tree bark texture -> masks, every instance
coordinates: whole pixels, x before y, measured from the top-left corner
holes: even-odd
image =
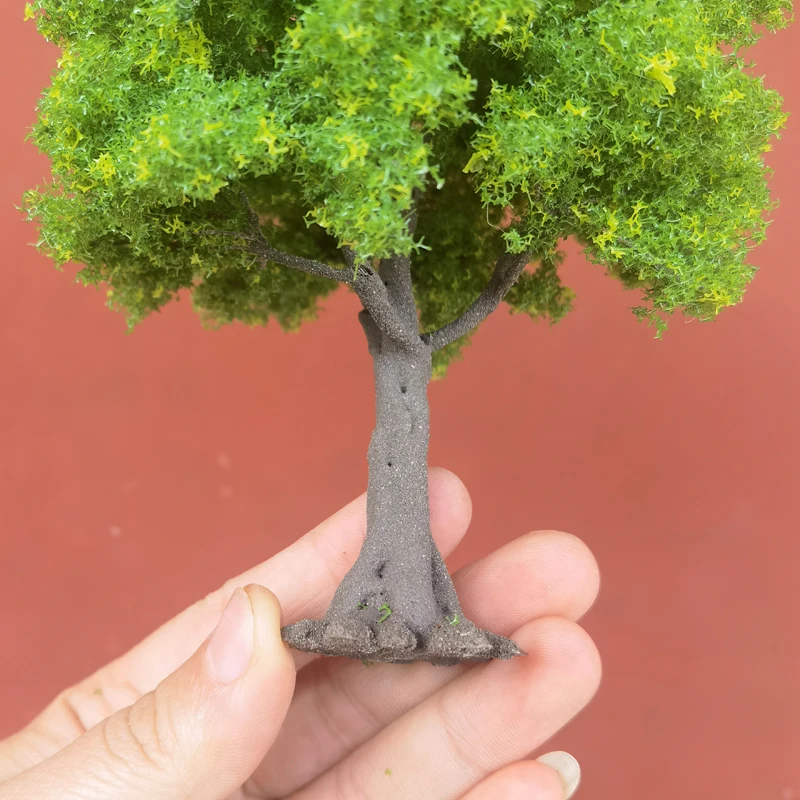
[[[337,589],[324,621],[304,620],[283,628],[284,640],[297,649],[374,661],[429,661],[436,664],[510,657],[521,654],[514,642],[478,628],[464,618],[453,583],[431,534],[428,494],[429,412],[427,390],[431,377],[432,346],[420,338],[407,258],[384,259],[379,272],[395,317],[404,329],[403,337],[383,330],[366,310],[360,316],[374,364],[376,407],[376,423],[368,451],[367,534],[358,558]]]

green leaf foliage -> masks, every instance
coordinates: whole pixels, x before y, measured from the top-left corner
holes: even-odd
[[[581,239],[592,259],[645,294],[638,314],[656,319],[676,310],[705,319],[739,300],[754,271],[747,253],[763,239],[771,206],[762,156],[786,120],[778,96],[747,70],[741,49],[790,20],[791,0],[314,0],[33,0],[25,9],[43,35],[60,46],[63,56],[41,101],[33,138],[52,161],[53,182],[26,195],[27,213],[41,222],[41,247],[59,263],[76,261],[83,282],[107,285],[110,305],[125,309],[133,324],[187,288],[208,321],[265,324],[271,317],[290,330],[313,316],[319,299],[336,287],[331,282],[260,261],[205,231],[243,231],[248,217],[239,196],[245,190],[273,247],[344,267],[339,248],[350,245],[363,261],[398,253],[410,255],[423,330],[441,326],[468,308],[488,281],[494,261],[503,250],[534,252],[536,260],[505,300],[513,310],[556,322],[570,307],[571,294],[558,279],[558,242],[569,235]],[[438,372],[461,350],[463,339],[437,355]],[[405,220],[417,195],[419,223],[412,237]]]
[[[509,248],[540,248],[569,234],[585,242],[590,257],[627,280],[641,284],[652,314],[677,310],[705,319],[740,300],[754,269],[746,261],[748,252],[764,238],[770,204],[762,156],[785,121],[778,95],[745,71],[739,48],[755,41],[754,21],[775,29],[785,24],[787,9],[781,2],[686,2],[682,0],[585,3],[585,12],[571,0],[546,3],[535,23],[530,44],[518,57],[526,63],[526,79],[519,85],[493,84],[483,124],[473,139],[475,149],[467,168],[474,176],[485,204],[514,206],[523,221],[506,235]]]

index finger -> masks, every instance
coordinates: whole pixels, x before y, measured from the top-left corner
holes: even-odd
[[[126,672],[141,693],[149,692],[162,679],[186,660],[210,633],[235,589],[253,583],[267,587],[278,597],[283,613],[283,624],[289,624],[305,617],[322,617],[338,584],[355,561],[366,532],[366,495],[362,495],[285,549],[263,563],[228,581],[221,587],[168,622],[121,658]],[[447,470],[432,469],[429,481],[431,527],[438,546],[445,555],[452,551],[466,532],[471,516],[471,505],[468,493],[461,480]]]
[[[234,578],[166,623],[125,654],[62,694],[23,731],[0,743],[0,780],[42,761],[106,717],[135,702],[186,661],[212,631],[231,595],[237,587],[253,583],[268,587],[280,599],[285,625],[306,616],[315,617],[323,615],[339,582],[356,558],[366,531],[366,496],[362,495],[275,556]],[[432,469],[429,478],[431,525],[437,544],[444,555],[452,551],[466,532],[471,516],[471,505],[468,493],[461,480],[447,470]]]

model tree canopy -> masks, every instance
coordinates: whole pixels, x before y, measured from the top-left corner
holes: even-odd
[[[42,218],[42,243],[58,262],[80,261],[84,282],[109,284],[113,304],[126,308],[133,321],[166,304],[180,289],[193,288],[196,305],[214,319],[260,323],[273,316],[288,328],[313,315],[317,300],[336,284],[225,248],[205,230],[242,231],[245,215],[238,193],[244,187],[275,248],[344,268],[338,247],[348,245],[362,262],[396,253],[413,255],[415,286],[424,328],[443,326],[479,295],[501,250],[538,255],[540,268],[525,274],[507,299],[512,308],[557,320],[569,306],[570,294],[559,283],[555,255],[559,240],[572,234],[584,242],[591,257],[627,280],[641,283],[650,312],[680,310],[703,319],[738,301],[753,272],[746,255],[763,237],[770,205],[762,155],[785,120],[779,97],[746,71],[739,49],[755,41],[754,23],[774,29],[787,23],[787,0],[639,0],[622,4],[613,0],[444,0],[318,0],[308,5],[279,0],[35,0],[26,11],[64,51],[33,135],[53,160],[53,185],[27,198],[31,214]],[[416,194],[421,193],[418,232],[411,234],[406,220]],[[499,227],[505,209],[511,209],[511,227]]]
[[[560,319],[573,296],[560,280],[558,242],[571,235],[583,242],[591,259],[643,293],[637,313],[659,326],[672,311],[707,319],[740,300],[753,271],[747,254],[763,239],[771,206],[763,155],[785,120],[778,95],[747,71],[743,51],[764,31],[784,27],[791,13],[791,0],[281,0],[32,0],[25,12],[64,53],[42,102],[33,138],[52,159],[53,182],[25,197],[29,215],[41,221],[41,245],[57,262],[78,261],[83,282],[108,285],[111,306],[125,308],[133,324],[187,288],[209,321],[260,324],[273,317],[290,329],[314,315],[319,300],[341,282],[351,287],[364,305],[360,317],[375,364],[377,425],[370,445],[367,536],[359,559],[338,590],[325,620],[296,623],[284,635],[300,649],[385,660],[441,662],[518,655],[515,644],[464,621],[450,578],[430,534],[427,494],[428,407],[425,386],[501,301],[535,318]]]

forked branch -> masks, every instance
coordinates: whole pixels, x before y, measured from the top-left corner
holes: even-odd
[[[519,254],[504,254],[497,261],[492,275],[485,289],[475,301],[461,316],[439,329],[422,336],[423,341],[435,351],[445,347],[471,331],[484,321],[499,305],[502,300],[510,290],[532,258],[530,251]]]
[[[357,264],[356,254],[347,246],[342,251],[348,268],[340,269],[321,262],[281,251],[273,247],[263,233],[258,215],[250,203],[245,193],[241,192],[240,197],[248,218],[247,231],[213,230],[203,231],[207,235],[234,238],[245,243],[230,245],[225,249],[250,253],[261,259],[263,267],[270,261],[317,277],[330,279],[351,286],[354,290],[372,321],[380,331],[405,348],[414,349],[424,347],[417,328],[404,322],[391,301],[383,282],[374,269],[368,264]]]

